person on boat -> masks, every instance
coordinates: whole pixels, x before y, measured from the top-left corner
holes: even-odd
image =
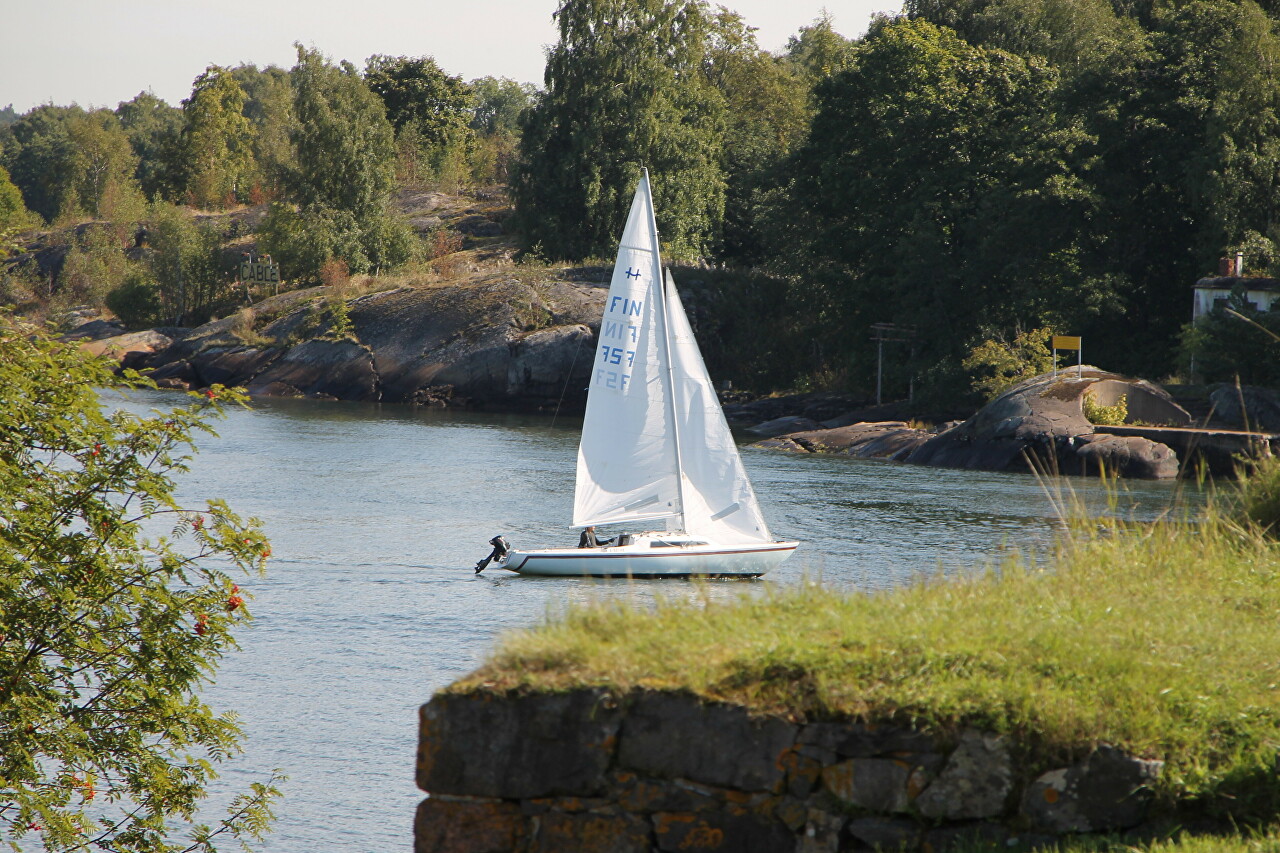
[[[588,526],[582,532],[578,546],[580,548],[587,548],[600,547],[610,544],[614,541],[612,538],[606,539],[600,539],[596,534],[594,526]]]

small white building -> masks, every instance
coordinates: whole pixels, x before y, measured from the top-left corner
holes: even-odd
[[[1233,292],[1241,292],[1250,308],[1260,312],[1267,312],[1280,302],[1280,280],[1271,278],[1228,276],[1202,278],[1194,286],[1193,323],[1207,315],[1216,307],[1227,305]]]

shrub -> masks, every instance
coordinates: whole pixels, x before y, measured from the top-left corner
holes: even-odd
[[[975,347],[962,363],[962,367],[970,374],[972,388],[991,401],[1009,388],[1026,379],[1043,374],[1053,369],[1053,357],[1049,345],[1052,330],[1040,328],[1026,332],[1018,332],[1011,343],[999,334]]]
[[[1272,538],[1280,538],[1280,460],[1272,455],[1251,462],[1241,473],[1237,490],[1232,499],[1232,515],[1238,521],[1255,527]]]
[[[1113,406],[1105,406],[1097,403],[1095,396],[1092,392],[1087,392],[1082,401],[1082,407],[1084,415],[1089,422],[1099,425],[1121,425],[1125,423],[1128,415],[1127,408],[1127,395],[1121,395]]]
[[[1280,386],[1280,310],[1259,313],[1245,299],[1242,288],[1230,296],[1227,305],[1235,314],[1217,308],[1194,324],[1189,324],[1183,328],[1180,342],[1184,364],[1202,381],[1207,383],[1236,381],[1248,385]]]
[[[459,251],[463,248],[464,238],[460,233],[444,227],[432,229],[427,238],[427,252],[429,260],[434,260]]]
[[[373,216],[360,223],[352,214],[318,205],[299,208],[283,203],[273,203],[258,230],[259,249],[274,256],[281,267],[282,275],[292,280],[321,282],[323,266],[332,258],[343,260],[350,274],[376,272],[403,264],[413,256],[415,239],[407,224],[397,217],[385,214]]]
[[[58,278],[57,292],[61,294],[64,300],[77,304],[103,305],[107,294],[121,283],[132,266],[125,256],[111,228],[94,225],[86,227],[82,233],[75,237]]]
[[[128,273],[123,282],[108,293],[106,297],[106,306],[130,329],[148,328],[163,322],[163,304],[159,286],[153,277],[139,268]]]

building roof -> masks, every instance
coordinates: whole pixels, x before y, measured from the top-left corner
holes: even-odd
[[[1199,289],[1230,290],[1240,286],[1249,291],[1280,291],[1280,279],[1265,277],[1216,276],[1203,278],[1195,283],[1194,288]]]

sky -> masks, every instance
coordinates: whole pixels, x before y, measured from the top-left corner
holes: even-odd
[[[189,95],[193,81],[210,64],[292,67],[296,59],[293,42],[316,48],[334,61],[348,59],[361,69],[370,55],[432,56],[446,73],[469,80],[488,75],[543,85],[544,49],[557,39],[552,15],[560,0],[241,0],[0,0],[0,109],[9,103],[21,114],[42,103],[112,108],[146,90],[176,106]],[[779,51],[790,36],[819,17],[824,8],[831,13],[835,29],[848,38],[862,35],[872,14],[899,11],[901,0],[711,0],[739,12],[756,29],[760,47]]]

